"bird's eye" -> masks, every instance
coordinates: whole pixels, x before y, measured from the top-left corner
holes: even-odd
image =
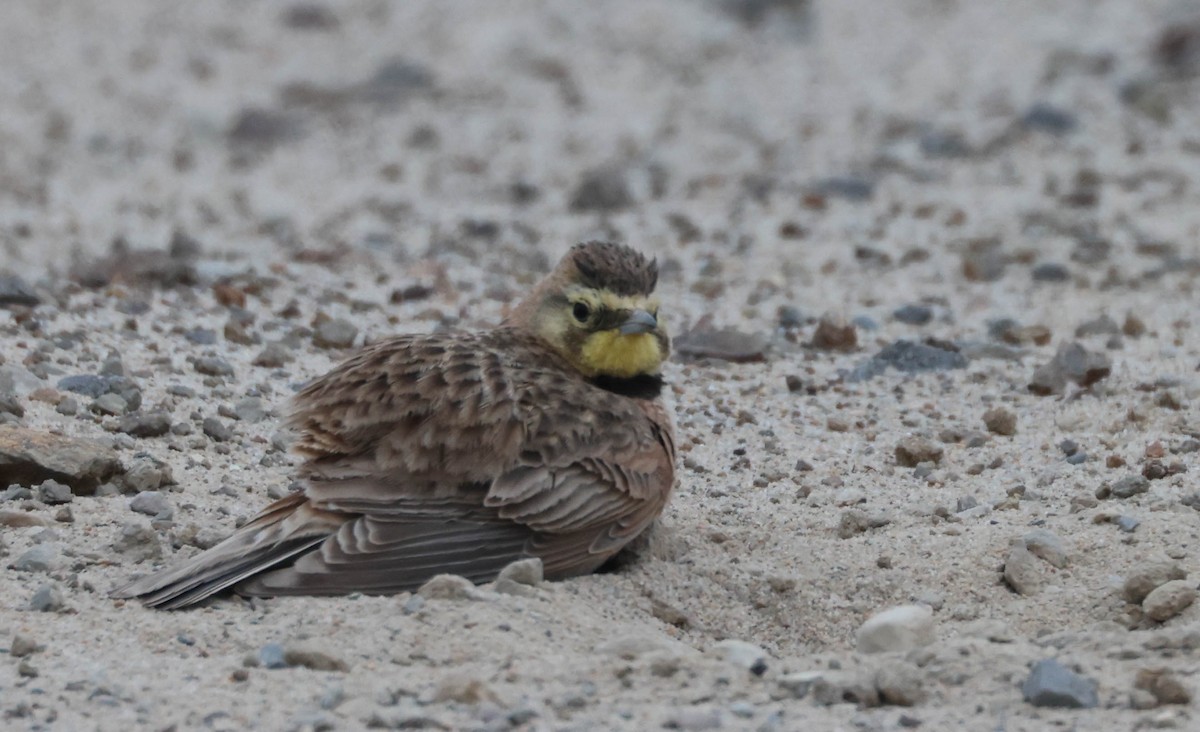
[[[573,315],[577,321],[582,323],[587,321],[591,313],[590,308],[584,302],[576,302],[573,307]]]

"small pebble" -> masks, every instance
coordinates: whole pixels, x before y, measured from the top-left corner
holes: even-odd
[[[929,323],[933,317],[933,311],[929,306],[916,304],[909,304],[899,308],[893,312],[893,318],[900,322],[912,325],[924,325]]]
[[[441,574],[435,576],[422,585],[417,591],[417,595],[426,599],[451,600],[460,600],[471,599],[477,594],[474,584],[464,577],[450,574]]]
[[[1017,428],[1017,419],[1016,414],[1009,410],[1004,408],[993,408],[985,412],[982,419],[989,432],[1004,436],[1012,436],[1016,434]]]
[[[709,648],[709,653],[729,663],[746,669],[756,676],[761,676],[768,669],[768,656],[765,650],[755,644],[735,639],[725,639],[714,644]]]
[[[152,490],[139,492],[129,503],[129,507],[132,511],[159,518],[170,517],[173,511],[169,502],[161,492]]]
[[[194,365],[194,369],[199,373],[204,375],[222,377],[233,376],[235,372],[233,366],[226,361],[222,359],[214,357],[202,357],[195,360]]]
[[[56,505],[69,503],[75,498],[69,486],[65,485],[53,480],[46,480],[37,487],[37,498],[48,505]]]
[[[928,607],[919,605],[905,605],[890,608],[871,616],[857,631],[856,641],[858,650],[864,653],[874,653],[898,651],[903,652],[926,646],[936,640],[932,610]]]
[[[1196,600],[1197,592],[1186,580],[1171,580],[1157,587],[1146,596],[1142,603],[1143,610],[1150,619],[1156,622],[1164,622],[1174,617],[1190,606]]]
[[[1150,561],[1138,565],[1128,574],[1122,587],[1122,597],[1128,602],[1139,605],[1154,589],[1171,581],[1182,580],[1187,576],[1183,569],[1173,562],[1165,561]]]
[[[935,464],[941,461],[944,451],[939,445],[927,439],[917,436],[910,436],[902,439],[894,449],[897,464],[903,467],[915,467],[921,463],[929,462]]]
[[[64,599],[60,590],[52,584],[42,584],[35,592],[30,601],[29,609],[38,612],[58,612],[64,607]]]
[[[1115,521],[1120,531],[1127,533],[1133,533],[1140,525],[1140,520],[1134,517],[1126,515],[1119,515]]]
[[[1057,708],[1095,708],[1099,703],[1096,681],[1071,671],[1053,659],[1044,659],[1035,664],[1022,686],[1024,700],[1034,706]]]
[[[350,322],[343,319],[329,319],[317,325],[313,333],[313,344],[320,348],[331,349],[344,349],[352,346],[358,334],[358,328]]]
[[[50,571],[55,562],[57,552],[52,544],[40,544],[31,548],[18,557],[10,566],[14,570],[34,573]]]
[[[233,439],[233,431],[226,423],[215,417],[206,417],[202,423],[202,430],[205,435],[217,442],[225,442]]]

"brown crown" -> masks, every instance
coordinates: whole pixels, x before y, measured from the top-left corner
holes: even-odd
[[[658,269],[656,260],[648,260],[639,252],[627,246],[608,242],[593,241],[576,245],[571,249],[571,259],[579,273],[580,283],[588,287],[606,289],[619,295],[650,295],[657,284]]]

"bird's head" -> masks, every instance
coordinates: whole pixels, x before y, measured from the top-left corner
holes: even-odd
[[[588,377],[631,378],[646,375],[658,375],[669,354],[669,336],[659,320],[659,302],[653,295],[658,276],[657,263],[627,246],[603,242],[590,242],[574,246],[556,267],[513,312],[509,322],[534,332]]]

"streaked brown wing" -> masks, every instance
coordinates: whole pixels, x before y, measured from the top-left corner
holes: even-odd
[[[362,469],[450,482],[488,480],[511,462],[525,436],[514,385],[529,377],[525,363],[555,357],[528,349],[528,337],[506,328],[488,333],[405,335],[372,345],[304,388],[297,396],[289,424],[299,432],[295,450],[312,461],[308,467],[319,470],[328,462],[338,466],[349,460],[360,459]]]

